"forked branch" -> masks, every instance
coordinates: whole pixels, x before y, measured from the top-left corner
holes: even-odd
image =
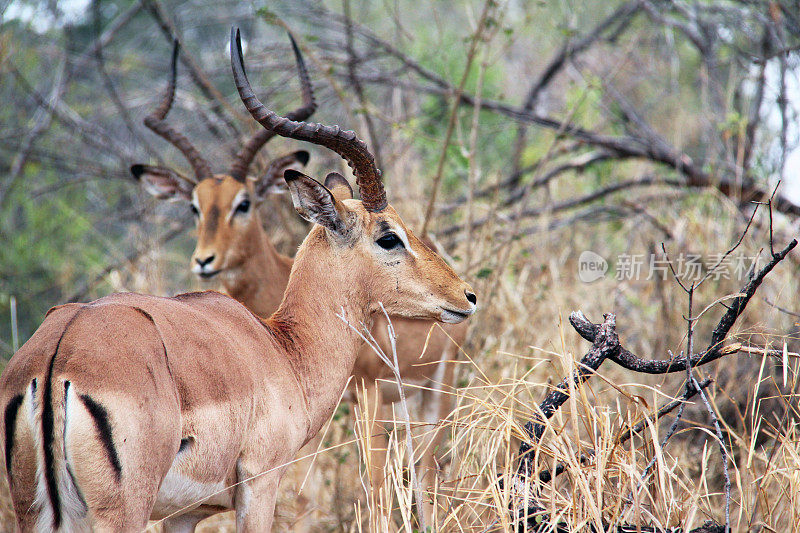
[[[545,399],[539,406],[539,414],[525,424],[524,428],[528,438],[521,441],[519,449],[519,464],[513,482],[515,487],[524,497],[511,504],[511,510],[521,529],[536,530],[541,526],[565,532],[570,531],[566,524],[546,524],[542,522],[544,510],[538,503],[533,492],[534,452],[546,429],[546,421],[568,400],[571,387],[584,381],[608,359],[627,369],[642,373],[655,374],[664,374],[682,371],[714,361],[724,356],[743,351],[740,344],[727,345],[723,344],[732,328],[765,278],[797,245],[797,240],[793,240],[782,250],[774,253],[770,239],[771,257],[767,264],[757,272],[751,273],[749,280],[739,292],[714,329],[708,347],[700,353],[667,360],[644,360],[621,346],[616,332],[614,315],[606,314],[602,324],[593,324],[580,312],[575,312],[570,315],[569,321],[582,337],[594,344],[578,364],[578,368],[569,378],[565,378]],[[658,411],[659,417],[679,407],[679,418],[687,401],[711,384],[713,380],[707,379],[700,383],[691,376],[680,398],[662,406]],[[602,530],[619,532],[638,531],[661,532],[666,530],[651,527],[607,525]],[[539,473],[538,483],[547,483],[566,470],[565,464],[557,464],[553,471],[546,470]],[[725,532],[728,526],[710,521],[692,532]],[[641,422],[619,434],[617,442],[624,442],[645,426]]]
[[[774,254],[770,260],[740,291],[741,296],[735,298],[712,332],[711,342],[705,350],[697,354],[693,354],[688,360],[691,367],[703,365],[735,352],[739,351],[737,346],[725,347],[723,343],[734,324],[744,311],[746,306],[767,275],[796,247],[798,242],[795,238],[782,250]],[[618,354],[608,358],[615,363],[627,369],[642,373],[653,374],[662,374],[678,372],[686,370],[687,357],[682,357],[669,360],[647,360],[637,356],[625,348],[621,348]],[[569,318],[571,324],[580,335],[589,342],[594,342],[600,332],[601,325],[593,324],[579,311],[571,314]]]

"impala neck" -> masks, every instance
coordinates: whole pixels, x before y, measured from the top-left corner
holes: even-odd
[[[243,304],[255,314],[262,317],[269,317],[280,305],[288,282],[292,264],[291,259],[278,253],[276,249],[263,229],[260,219],[256,219],[248,239],[248,246],[253,247],[244,254],[246,258],[240,267],[223,279],[222,284],[228,294]]]
[[[352,263],[342,256],[332,253],[329,244],[321,242],[325,239],[324,230],[317,226],[309,235],[297,255],[282,304],[266,323],[281,343],[296,372],[309,409],[310,424],[309,435],[315,435],[332,414],[351,375],[362,339],[340,316],[344,316],[350,324],[360,329],[362,324],[370,325],[370,297],[354,271]]]

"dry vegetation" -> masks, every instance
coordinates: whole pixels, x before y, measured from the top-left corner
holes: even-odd
[[[711,277],[695,292],[693,304],[667,269],[648,280],[648,261],[702,256],[702,272],[741,238],[758,201],[767,201],[777,179],[798,180],[785,166],[797,139],[797,113],[787,102],[786,87],[797,87],[799,14],[793,2],[613,2],[543,3],[476,1],[467,5],[347,2],[280,2],[254,12],[250,4],[150,1],[99,3],[101,31],[110,32],[124,15],[132,17],[105,42],[104,63],[89,53],[96,36],[91,9],[63,32],[68,15],[51,6],[54,24],[45,30],[23,19],[6,24],[0,35],[0,73],[4,80],[3,121],[28,134],[3,126],[0,153],[0,234],[9,245],[0,265],[11,281],[0,283],[4,309],[13,295],[18,299],[22,340],[34,330],[47,306],[72,298],[86,299],[119,289],[165,294],[201,287],[187,269],[192,240],[186,207],[156,205],[127,180],[127,166],[144,159],[181,162],[139,124],[163,85],[169,48],[164,32],[177,31],[227,105],[217,107],[182,66],[173,124],[181,124],[211,156],[226,161],[238,135],[256,127],[242,117],[228,71],[225,40],[231,22],[249,27],[248,66],[264,100],[286,110],[298,100],[281,25],[293,29],[306,53],[320,104],[316,119],[354,128],[378,150],[392,202],[414,228],[427,228],[478,295],[480,307],[458,361],[458,387],[444,389],[456,399],[436,480],[423,480],[425,495],[437,504],[435,531],[515,531],[512,520],[527,491],[541,509],[527,531],[591,531],[624,524],[691,530],[710,520],[725,524],[725,464],[712,418],[698,395],[691,399],[666,445],[676,411],[655,418],[656,409],[684,394],[686,373],[647,376],[607,362],[586,382],[570,385],[568,401],[551,418],[533,454],[533,479],[561,464],[564,472],[550,481],[519,484],[519,443],[532,440],[523,425],[537,418],[539,404],[591,348],[568,323],[568,314],[579,309],[596,323],[613,312],[621,345],[645,359],[665,359],[688,352],[687,312],[698,319],[692,337],[695,353],[709,344],[714,326],[747,279],[747,270]],[[721,427],[730,481],[730,523],[733,531],[800,532],[800,255],[794,250],[768,275],[725,341],[745,348],[694,370],[696,380],[713,379],[704,393]],[[309,484],[314,531],[418,531],[405,430],[410,423],[418,446],[429,427],[417,420],[386,420],[392,443],[384,499],[394,510],[389,523],[365,505],[364,415],[341,406],[328,427]],[[770,258],[771,232],[776,252],[797,235],[799,211],[778,190],[773,212],[761,205],[733,256]],[[268,231],[283,252],[291,253],[306,231],[283,194],[261,206]],[[275,531],[288,530],[297,519],[294,504],[303,473],[293,471],[281,489]],[[608,260],[608,273],[590,284],[579,280],[579,261],[585,250]],[[625,254],[646,257],[639,279],[615,279]],[[311,176],[343,167],[338,158],[312,150]],[[204,522],[200,531],[234,531],[229,513]],[[2,496],[1,529],[12,530],[10,503]],[[49,111],[36,115],[36,92],[50,99]],[[265,159],[293,144],[279,140],[265,150]],[[637,422],[643,429],[627,440],[621,436]],[[121,106],[108,92],[108,79],[122,97]],[[3,325],[2,350],[12,351]],[[69,231],[47,223],[56,216]]]

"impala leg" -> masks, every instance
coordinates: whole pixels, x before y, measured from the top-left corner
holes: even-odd
[[[270,472],[238,485],[236,491],[236,515],[237,533],[261,533],[271,531],[274,518],[275,506],[279,482],[284,469],[277,471]],[[249,475],[239,476],[246,478],[254,474]]]

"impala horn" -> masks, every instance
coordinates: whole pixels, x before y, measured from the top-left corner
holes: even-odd
[[[231,28],[231,63],[234,79],[241,99],[250,113],[262,126],[281,136],[309,142],[329,148],[344,158],[352,169],[361,193],[362,202],[366,210],[373,212],[383,211],[387,206],[386,196],[381,179],[381,173],[375,164],[373,156],[364,142],[359,139],[353,131],[343,131],[338,127],[293,120],[278,115],[264,106],[253,93],[245,71],[239,29]]]
[[[244,181],[247,175],[248,170],[257,152],[277,134],[269,129],[262,129],[252,136],[236,155],[231,170],[231,176],[240,181]],[[298,69],[303,102],[302,106],[290,112],[286,116],[289,120],[302,121],[310,117],[316,109],[316,105],[311,84],[303,57],[293,37],[289,34]]]
[[[177,76],[177,61],[180,47],[179,42],[175,39],[171,65],[171,75],[164,98],[159,107],[144,119],[144,125],[169,142],[181,151],[193,168],[198,182],[213,176],[211,169],[208,163],[186,137],[165,123],[165,119],[173,103]]]

